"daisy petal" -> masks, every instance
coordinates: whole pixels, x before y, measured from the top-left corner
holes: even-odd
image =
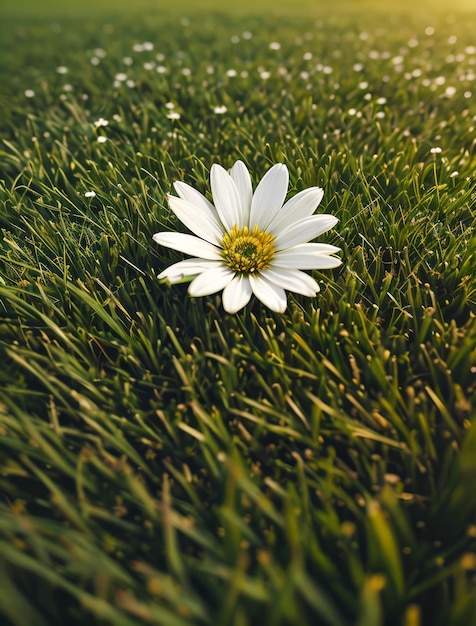
[[[190,296],[197,297],[208,295],[215,293],[221,290],[229,284],[235,275],[234,272],[227,267],[220,266],[219,266],[206,270],[195,278],[189,285],[188,292]]]
[[[241,203],[242,214],[245,218],[245,223],[247,220],[247,216],[249,216],[252,198],[252,186],[249,172],[245,165],[242,161],[236,161],[230,171],[230,175],[234,181],[240,197]]]
[[[269,269],[261,272],[261,276],[282,288],[303,295],[311,297],[316,295],[320,290],[318,283],[309,275],[299,270],[290,270],[282,268],[277,269],[279,270]]]
[[[218,245],[223,237],[224,231],[222,226],[218,219],[217,215],[201,203],[192,204],[186,200],[169,195],[168,200],[169,206],[182,223],[195,234],[209,242]]]
[[[267,231],[275,235],[296,222],[313,214],[323,198],[324,193],[322,189],[317,187],[313,187],[304,190],[298,193],[285,203],[281,210],[270,224]]]
[[[312,252],[318,254],[328,255],[336,253],[341,252],[341,249],[336,246],[328,244],[322,243],[305,243],[293,247],[293,249],[304,250],[308,252]]]
[[[291,269],[329,269],[337,267],[342,263],[341,259],[330,255],[321,251],[323,244],[308,244],[304,243],[276,253],[272,263],[272,269],[284,268]],[[319,249],[314,247],[319,245]]]
[[[317,237],[337,225],[338,219],[331,215],[325,214],[319,214],[307,217],[296,222],[281,232],[276,237],[275,246],[277,250],[281,250],[287,248],[309,241]]]
[[[153,235],[153,240],[157,243],[184,253],[200,257],[204,259],[213,260],[221,260],[220,249],[212,244],[192,235],[173,232],[160,232]]]
[[[232,314],[235,313],[244,307],[249,301],[252,294],[252,290],[248,278],[241,275],[237,275],[232,280],[223,290],[222,299],[223,308],[227,312]]]
[[[286,196],[289,181],[288,168],[283,164],[276,164],[268,171],[258,185],[255,191],[252,199],[249,224],[251,229],[257,224],[261,230],[267,230],[269,225],[281,210]]]
[[[201,258],[189,258],[191,259],[186,259],[173,264],[165,269],[158,275],[157,279],[167,279],[172,283],[181,281],[186,277],[197,275],[207,269],[215,267],[222,264],[218,261],[205,260]]]
[[[241,229],[245,224],[245,216],[243,215],[241,198],[235,182],[228,172],[221,165],[215,164],[211,167],[210,177],[210,181],[214,203],[218,214],[222,223],[229,232],[235,224]]]
[[[276,312],[282,313],[286,310],[287,304],[287,298],[284,289],[271,282],[262,276],[256,276],[249,274],[249,282],[252,290],[256,297],[267,307]]]
[[[216,210],[212,203],[202,194],[200,192],[189,185],[181,181],[177,181],[173,183],[175,190],[180,197],[194,205],[200,205],[202,208],[207,209],[212,212],[215,216],[217,215]]]

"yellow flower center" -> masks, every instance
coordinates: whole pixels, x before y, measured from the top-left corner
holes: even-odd
[[[223,255],[227,266],[235,272],[252,273],[269,268],[271,260],[276,252],[273,244],[275,237],[263,231],[260,231],[257,225],[251,230],[246,226],[240,230],[235,224],[230,232],[226,233],[222,240]]]

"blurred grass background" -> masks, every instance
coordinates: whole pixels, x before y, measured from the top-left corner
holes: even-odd
[[[198,13],[211,11],[243,15],[256,13],[269,15],[280,14],[317,16],[338,11],[355,12],[371,10],[384,13],[416,11],[476,11],[473,0],[423,0],[417,4],[408,1],[382,3],[375,0],[335,0],[331,4],[322,0],[261,0],[257,3],[250,0],[243,0],[238,3],[225,3],[214,0],[203,0],[199,3],[188,0],[177,0],[172,3],[165,0],[138,0],[131,2],[124,0],[86,0],[82,2],[62,2],[58,0],[43,0],[39,3],[32,0],[20,0],[13,2],[2,1],[0,8],[4,16],[39,17],[50,19],[55,16],[82,16],[106,14],[137,14],[141,12],[153,12],[182,14],[186,12]]]

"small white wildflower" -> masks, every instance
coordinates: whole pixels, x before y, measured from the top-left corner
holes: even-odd
[[[35,96],[35,92],[33,91],[34,90],[28,89],[24,91],[24,93],[25,97],[29,98],[33,98]]]
[[[171,120],[179,120],[181,117],[180,113],[179,113],[175,111],[170,111],[167,115],[166,117]]]
[[[269,44],[269,48],[270,50],[274,50],[276,51],[281,49],[281,44],[278,42],[274,41]]]
[[[97,127],[104,127],[108,125],[109,123],[109,121],[102,117],[100,117],[100,118],[94,121],[94,126]]]
[[[96,196],[96,192],[94,191],[88,191],[84,193],[84,196],[87,198],[91,198]]]
[[[222,106],[215,106],[213,110],[215,114],[221,115],[227,112],[227,107],[224,105],[220,105]]]
[[[440,154],[442,152],[442,148],[440,147],[434,147],[430,149],[430,153],[433,154]]]
[[[103,135],[99,135],[97,138],[97,142],[100,143],[105,143],[107,141],[107,137]]]
[[[59,66],[56,68],[56,72],[59,74],[64,74],[68,73],[68,68],[65,66]]]

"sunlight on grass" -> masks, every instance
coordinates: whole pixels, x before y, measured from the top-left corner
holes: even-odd
[[[236,3],[225,3],[214,0],[203,0],[196,2],[189,0],[176,0],[172,3],[165,0],[136,0],[132,3],[124,0],[88,0],[69,2],[57,0],[43,0],[39,2],[32,0],[18,0],[13,3],[5,3],[1,8],[1,14],[7,17],[30,17],[51,19],[55,17],[69,17],[117,16],[123,14],[131,14],[191,15],[211,12],[245,16],[254,14],[285,15],[317,18],[332,15],[338,12],[358,13],[370,11],[386,15],[389,11],[389,3],[383,4],[377,0],[335,0],[330,4],[313,0],[258,0],[242,0]],[[408,0],[393,3],[390,10],[395,13],[420,12],[425,15],[450,8],[454,11],[476,11],[476,6],[472,0],[453,0],[449,6],[448,0],[423,0],[416,5]]]

